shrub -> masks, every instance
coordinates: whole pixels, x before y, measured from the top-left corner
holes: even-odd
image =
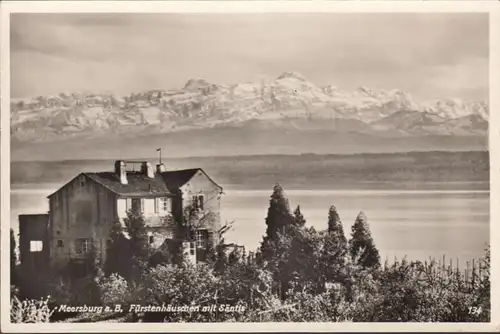
[[[104,305],[121,304],[126,304],[130,299],[130,293],[128,284],[126,280],[118,274],[114,273],[107,277],[100,275],[96,278],[96,282],[98,286],[100,293],[101,301]]]
[[[15,296],[11,298],[10,309],[10,316],[11,322],[16,323],[43,323],[49,322],[51,316],[53,312],[49,307],[49,298],[45,299],[37,300],[20,300]]]

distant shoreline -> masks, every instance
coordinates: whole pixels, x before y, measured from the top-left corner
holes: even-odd
[[[402,195],[406,194],[410,195],[427,194],[490,194],[490,189],[414,189],[410,190],[406,189],[301,189],[291,188],[286,190],[287,195],[301,194],[311,196],[324,196],[330,194],[334,195],[339,194],[351,196],[372,194],[375,195]],[[15,193],[19,194],[26,193],[30,194],[39,193],[49,193],[57,190],[59,184],[46,184],[40,183],[38,184],[13,184],[11,187],[11,193]],[[257,188],[250,188],[242,186],[236,187],[227,187],[225,193],[234,196],[244,196],[248,194],[261,194],[265,196],[270,192],[269,189]]]
[[[476,150],[435,150],[423,151],[419,150],[415,151],[395,152],[382,152],[378,153],[374,152],[342,154],[332,153],[309,153],[285,154],[247,154],[225,155],[214,155],[182,156],[174,156],[164,157],[164,160],[200,160],[223,159],[221,160],[268,158],[272,157],[279,158],[315,157],[339,158],[358,157],[368,157],[401,156],[428,154],[456,154],[479,153],[489,153],[489,150],[480,149]],[[70,162],[102,162],[114,160],[113,158],[94,158],[90,157],[87,159],[50,159],[44,160],[12,159],[10,163],[31,163]],[[153,157],[139,157],[127,160],[145,160],[150,161],[157,160],[157,156]]]

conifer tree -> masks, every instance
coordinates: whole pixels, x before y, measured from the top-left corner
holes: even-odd
[[[324,240],[324,246],[322,250],[320,265],[322,277],[325,281],[339,281],[343,279],[343,270],[345,266],[347,251],[347,240],[344,234],[343,227],[336,208],[332,205],[329,210],[328,219],[328,228],[326,232],[323,236]]]
[[[303,216],[300,209],[300,205],[299,204],[294,212],[294,219],[296,226],[301,227],[303,227],[306,223],[306,221]]]
[[[266,224],[267,226],[266,233],[261,244],[261,250],[262,260],[274,262],[280,255],[281,250],[280,244],[287,232],[287,227],[290,231],[291,226],[295,226],[295,220],[290,212],[288,200],[284,194],[283,188],[278,184],[276,184],[273,189],[266,219]]]
[[[347,247],[347,240],[344,233],[343,226],[336,208],[333,204],[329,209],[328,220],[328,234],[332,236],[332,237],[336,239],[340,247]]]
[[[272,240],[276,240],[278,233],[284,233],[285,231],[284,227],[293,224],[293,218],[290,212],[289,204],[288,200],[285,196],[283,189],[280,184],[276,184],[273,189],[273,194],[271,195],[270,204],[267,215],[266,220],[267,229],[266,232],[266,236]]]
[[[352,260],[355,260],[360,265],[365,268],[376,268],[380,267],[380,256],[372,238],[366,217],[363,212],[360,212],[357,217],[353,226],[352,227],[351,240],[349,240],[349,250]]]

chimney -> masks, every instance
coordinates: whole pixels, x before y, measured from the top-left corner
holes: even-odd
[[[119,161],[115,161],[115,173],[119,176],[121,184],[128,184],[128,182],[126,172],[126,165],[124,161],[118,160]]]
[[[148,178],[154,178],[154,172],[152,167],[150,163],[148,162],[143,162],[141,165],[141,173],[145,174]]]
[[[156,169],[157,173],[161,173],[166,171],[166,169],[163,163],[160,163],[156,165]]]

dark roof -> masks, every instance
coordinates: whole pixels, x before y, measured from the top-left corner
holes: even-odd
[[[162,172],[161,175],[167,187],[170,192],[174,193],[181,187],[191,180],[192,177],[199,171],[200,171],[217,186],[222,189],[216,182],[212,179],[200,168],[196,168],[194,169],[190,169],[178,170]]]
[[[160,176],[156,176],[153,179],[149,178],[144,174],[140,172],[127,172],[127,178],[128,184],[121,184],[118,175],[113,172],[99,172],[95,173],[83,173],[93,180],[101,184],[110,190],[118,194],[133,196],[140,196],[145,194],[158,195],[167,195],[171,194]]]
[[[121,184],[119,177],[115,172],[87,172],[81,173],[94,181],[102,185],[116,194],[128,197],[166,196],[177,194],[178,189],[190,181],[195,174],[200,171],[218,187],[222,190],[222,188],[214,181],[200,168],[169,171],[160,173],[156,173],[153,179],[149,178],[141,172],[126,171],[128,184]]]
[[[181,187],[189,181],[200,169],[196,168],[197,169],[190,169],[170,171],[162,172],[161,175],[169,191],[175,192]]]

